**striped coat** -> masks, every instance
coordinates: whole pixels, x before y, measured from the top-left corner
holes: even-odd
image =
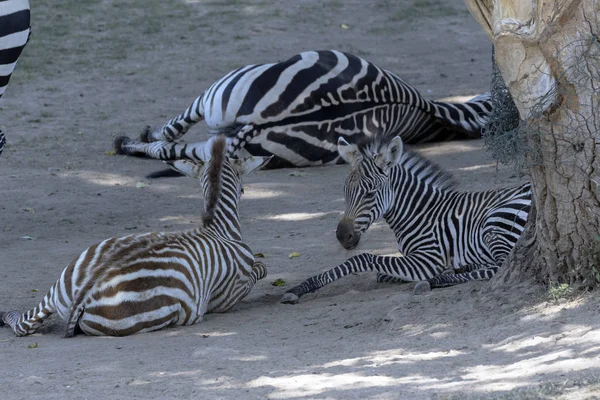
[[[451,176],[433,163],[415,153],[403,151],[402,140],[398,137],[390,141],[374,141],[361,146],[352,145],[340,138],[339,151],[352,166],[344,186],[346,203],[346,211],[336,230],[337,239],[347,250],[357,247],[361,236],[374,223],[383,217],[394,232],[402,257],[382,256],[364,253],[352,257],[336,267],[308,279],[288,291],[281,302],[294,303],[303,295],[316,290],[353,272],[378,271],[378,282],[420,281],[415,288],[418,293],[434,287],[442,287],[477,280],[490,279],[496,273],[524,230],[531,204],[531,188],[529,182],[519,186],[476,192],[457,192]],[[453,269],[453,274],[443,273],[448,268]]]
[[[202,180],[205,198],[205,211],[202,227],[183,232],[139,234],[105,240],[90,247],[65,268],[60,277],[37,307],[22,314],[17,311],[1,313],[2,323],[9,325],[18,336],[34,333],[50,314],[56,313],[67,322],[67,337],[74,335],[77,328],[90,335],[109,335],[120,336],[159,329],[169,325],[189,325],[200,321],[205,313],[228,311],[249,293],[256,281],[266,276],[266,267],[261,262],[255,262],[252,251],[242,240],[237,206],[241,191],[241,175],[261,166],[269,160],[260,157],[243,160],[230,160],[224,156],[225,144],[223,139],[211,142],[211,154],[208,162],[196,164],[189,161],[176,161],[173,166],[182,172]]]
[[[353,143],[360,143],[371,132],[387,138],[399,135],[409,144],[480,136],[482,127],[491,111],[491,101],[487,95],[460,104],[425,100],[417,90],[392,73],[354,55],[333,50],[303,52],[280,62],[245,66],[230,72],[213,84],[182,113],[157,129],[147,130],[140,141],[120,137],[115,143],[116,152],[127,154],[141,154],[162,160],[182,158],[195,159],[205,143],[174,143],[196,123],[205,120],[210,133],[228,137],[228,154],[275,155],[269,167],[298,167],[342,163],[336,145],[339,135]]]

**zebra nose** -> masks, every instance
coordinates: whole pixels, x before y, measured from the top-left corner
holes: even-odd
[[[354,220],[347,218],[343,218],[339,223],[336,230],[336,236],[338,240],[343,247],[347,249],[351,249],[357,246],[360,239],[360,233],[355,231],[354,230]]]

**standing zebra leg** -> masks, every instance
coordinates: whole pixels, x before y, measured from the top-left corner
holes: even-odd
[[[0,30],[0,99],[5,91],[18,59],[29,38],[30,32],[30,10],[28,0],[13,0],[11,1],[0,1],[0,20],[3,26]],[[4,134],[0,129],[0,155],[2,154],[6,141]]]
[[[433,288],[438,288],[445,287],[477,280],[489,280],[497,273],[499,266],[482,265],[477,269],[465,273],[453,274],[442,274],[417,283],[415,286],[413,293],[417,295],[425,293],[429,291]]]
[[[387,280],[391,278],[399,280],[410,281],[432,278],[442,273],[444,268],[442,265],[436,266],[431,264],[426,266],[422,265],[424,255],[416,252],[411,255],[405,257],[383,256],[375,255],[367,253],[363,253],[352,257],[340,265],[320,274],[313,276],[285,293],[280,300],[281,303],[296,304],[301,296],[315,291],[343,277],[356,272],[376,271]],[[412,277],[415,274],[421,278]]]
[[[140,140],[145,143],[157,141],[164,141],[171,142],[183,136],[189,129],[193,125],[203,120],[204,118],[204,111],[202,103],[203,94],[195,99],[193,103],[181,114],[172,119],[160,128],[152,129],[148,125],[140,136]]]

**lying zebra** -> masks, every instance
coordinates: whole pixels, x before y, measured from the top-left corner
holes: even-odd
[[[87,249],[66,268],[59,279],[37,307],[23,314],[15,310],[0,314],[1,325],[8,324],[19,337],[36,331],[47,317],[55,312],[68,323],[66,337],[74,336],[76,326],[86,334],[120,336],[159,329],[172,324],[189,325],[200,321],[205,313],[228,311],[248,294],[256,282],[266,276],[265,264],[254,260],[252,251],[242,240],[238,210],[238,204],[242,188],[240,175],[248,173],[266,163],[269,158],[257,157],[241,160],[231,160],[225,157],[225,139],[210,140],[210,159],[205,162],[176,161],[172,164],[180,171],[201,181],[205,200],[203,226],[190,231],[167,233],[148,233],[108,239]]]
[[[257,155],[275,155],[267,167],[303,167],[316,165],[342,163],[336,148],[337,137],[341,136],[353,144],[364,140],[366,132],[378,132],[389,139],[398,135],[409,144],[452,139],[463,139],[481,136],[481,129],[491,112],[491,100],[487,94],[461,104],[425,100],[417,91],[394,74],[356,56],[334,50],[302,52],[283,62],[245,66],[229,73],[213,84],[182,113],[158,129],[144,131],[139,142],[122,136],[115,140],[115,151],[120,154],[143,155],[162,160],[197,159],[203,152],[204,142],[191,144],[175,143],[195,123],[206,120],[210,133],[227,136],[229,156]]]
[[[489,279],[495,274],[523,231],[530,208],[531,194],[529,182],[517,187],[476,192],[462,192],[455,190],[452,177],[433,163],[412,152],[403,152],[402,140],[398,136],[390,141],[375,140],[363,146],[352,145],[341,137],[338,142],[338,151],[352,167],[344,185],[346,210],[335,234],[344,248],[351,249],[357,245],[361,235],[375,222],[383,217],[394,232],[402,257],[382,256],[365,253],[354,256],[335,268],[310,278],[285,293],[280,302],[295,303],[303,295],[316,290],[348,274],[361,271],[378,271],[378,282],[420,281],[415,288],[415,293],[421,293],[435,287],[442,287],[475,280]],[[457,274],[442,274],[448,266],[452,266]]]

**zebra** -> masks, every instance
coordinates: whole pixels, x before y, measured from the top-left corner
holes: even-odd
[[[10,326],[18,337],[34,333],[49,315],[56,312],[67,324],[66,337],[73,336],[77,328],[87,334],[121,336],[160,329],[169,325],[189,325],[199,322],[205,313],[228,311],[248,294],[256,282],[267,275],[266,267],[261,261],[255,261],[251,249],[242,239],[238,209],[238,202],[242,194],[241,175],[246,174],[268,162],[266,157],[252,157],[241,160],[232,160],[225,157],[226,141],[221,138],[210,142],[210,158],[205,161],[180,160],[173,162],[173,167],[184,173],[201,181],[205,199],[205,209],[201,227],[182,232],[145,233],[107,239],[90,247],[69,264],[38,306],[22,314],[17,311],[1,313],[1,322]]]
[[[174,142],[187,132],[191,126],[205,119],[210,134],[227,136],[229,157],[248,153],[259,156],[274,155],[267,168],[296,167],[343,163],[336,146],[336,140],[340,135],[353,144],[363,140],[366,132],[375,132],[389,138],[399,135],[408,144],[443,140],[481,137],[481,129],[492,111],[490,95],[484,94],[464,103],[451,103],[425,100],[417,90],[392,73],[354,55],[333,50],[303,52],[281,62],[245,66],[230,72],[214,83],[182,113],[156,129],[146,128],[138,141],[125,136],[118,136],[113,143],[118,154],[143,155],[162,160],[195,159],[203,152],[204,142],[190,144]]]
[[[515,187],[476,192],[459,192],[452,176],[430,161],[410,151],[403,151],[402,138],[396,137],[389,141],[376,139],[362,145],[351,144],[342,137],[338,142],[338,151],[352,167],[344,186],[346,209],[343,217],[337,226],[336,237],[344,248],[351,249],[358,245],[361,235],[374,223],[383,217],[394,232],[401,256],[383,256],[364,253],[353,256],[340,265],[308,279],[285,293],[281,299],[282,303],[295,303],[301,297],[353,272],[377,270],[377,282],[418,281],[414,293],[419,294],[436,287],[443,287],[475,280],[490,279],[495,274],[523,231],[531,205],[531,188],[529,182]],[[456,274],[442,273],[450,266]]]
[[[9,81],[18,59],[29,38],[30,32],[30,10],[28,0],[0,0],[0,99],[5,92]],[[5,135],[0,128],[0,155],[2,154],[6,141]]]

